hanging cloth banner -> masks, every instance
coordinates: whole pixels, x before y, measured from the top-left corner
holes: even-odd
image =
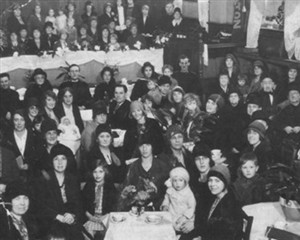
[[[296,59],[300,61],[300,1],[290,0],[285,0],[285,10],[284,31],[284,35],[285,47],[288,54],[288,57],[291,58],[295,55]]]
[[[245,0],[235,0],[234,3],[233,22],[232,41],[232,42],[236,43],[243,42],[245,39],[245,23],[246,17]]]
[[[263,19],[263,14],[265,10],[265,1],[267,0],[251,0],[250,9],[249,19],[247,29],[247,33],[246,48],[257,48],[261,24]]]

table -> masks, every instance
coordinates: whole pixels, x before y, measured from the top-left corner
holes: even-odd
[[[104,240],[165,240],[175,240],[176,238],[175,232],[172,225],[171,216],[168,212],[144,212],[141,216],[137,217],[132,215],[127,212],[120,212],[116,213],[112,212],[108,216],[104,224],[107,225],[107,231]],[[151,214],[158,215],[162,217],[162,221],[158,224],[146,223],[146,217]],[[111,219],[114,214],[121,214],[127,219],[122,222],[116,223]]]
[[[85,81],[89,83],[89,85],[96,85],[99,74],[103,67],[107,65],[118,68],[120,74],[115,77],[119,80],[124,77],[128,79],[135,80],[137,76],[141,76],[140,67],[147,61],[151,62],[154,66],[156,72],[160,73],[163,65],[163,49],[154,49],[148,50],[136,50],[108,52],[108,53],[101,51],[96,52],[94,51],[85,51],[69,52],[60,57],[56,55],[53,57],[49,55],[39,57],[37,56],[27,55],[16,57],[10,57],[0,58],[0,73],[6,72],[10,73],[12,81],[12,85],[18,88],[27,87],[28,83],[28,79],[23,78],[26,74],[30,74],[36,68],[41,68],[45,70],[48,76],[48,79],[54,87],[59,86],[63,79],[56,80],[56,78],[62,71],[59,67],[66,67],[70,64],[78,64],[81,68],[81,74],[85,77]]]
[[[299,234],[300,230],[300,222],[286,222],[285,217],[280,205],[279,202],[269,202],[267,203],[261,203],[244,206],[243,209],[248,216],[252,216],[254,217],[250,236],[250,240],[264,240],[269,238],[264,237],[266,230],[268,226],[274,226],[295,234]]]

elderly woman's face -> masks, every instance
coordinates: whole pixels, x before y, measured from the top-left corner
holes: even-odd
[[[102,147],[109,147],[112,141],[112,135],[111,137],[110,133],[106,132],[103,132],[99,134],[97,138],[98,140],[99,145]]]
[[[209,176],[208,183],[209,190],[210,190],[212,194],[217,196],[223,192],[225,188],[225,186],[224,182],[217,177],[211,176],[210,178]]]
[[[45,100],[45,107],[50,110],[53,110],[56,104],[56,103],[55,99],[51,98],[53,97],[47,96]]]
[[[14,128],[16,131],[20,131],[20,132],[24,130],[25,128],[25,119],[23,118],[24,117],[18,114],[15,114],[13,118]]]
[[[73,96],[71,92],[67,91],[66,91],[63,97],[63,102],[67,105],[72,105],[73,101]]]
[[[54,145],[57,143],[57,139],[58,135],[56,130],[49,130],[51,131],[47,131],[45,135],[45,138],[47,145],[53,146]]]
[[[67,165],[67,157],[64,155],[56,155],[58,156],[54,157],[53,162],[54,171],[58,173],[64,173],[66,169]]]
[[[27,211],[29,207],[29,198],[27,196],[23,195],[20,195],[12,199],[12,212],[18,216],[20,216],[24,215]]]

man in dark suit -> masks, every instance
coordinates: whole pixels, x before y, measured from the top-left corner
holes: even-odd
[[[168,2],[167,2],[165,6],[165,11],[163,13],[162,17],[159,19],[158,24],[158,29],[163,32],[171,32],[172,29],[170,28],[172,20],[173,20],[174,9],[174,5],[172,1]]]
[[[68,74],[70,78],[70,80],[62,83],[59,87],[60,91],[69,86],[72,90],[73,88],[74,96],[74,104],[75,102],[78,106],[80,110],[81,109],[89,108],[91,104],[92,98],[90,93],[88,84],[80,79],[80,67],[76,64],[72,64],[69,68],[69,72]]]
[[[278,89],[274,80],[275,79],[269,78],[271,77],[267,77],[263,79],[261,83],[262,87],[262,89],[260,93],[260,95],[262,103],[262,111],[264,111],[270,119],[273,119],[276,114],[277,114],[279,109],[278,106],[279,102],[281,98],[279,90],[276,89]]]
[[[129,114],[130,110],[130,103],[131,102],[126,99],[127,87],[124,85],[116,85],[114,93],[115,99],[110,103],[109,108],[109,121],[111,125],[112,128],[123,129],[121,130],[126,130],[129,128],[130,124]]]
[[[1,123],[3,123],[2,127],[4,128],[4,123],[11,120],[11,117],[14,112],[18,108],[20,104],[18,92],[15,91],[10,88],[10,75],[7,73],[4,73],[0,74],[0,115]]]
[[[183,88],[183,89],[186,93],[190,93],[190,92],[194,93],[198,93],[198,83],[196,74],[192,72],[189,70],[190,62],[189,58],[185,55],[181,55],[179,58],[179,61],[180,71],[175,72],[173,76],[178,82],[178,85]]]
[[[137,19],[138,30],[146,39],[148,47],[150,45],[152,41],[153,32],[154,32],[156,25],[154,20],[149,14],[150,7],[149,6],[145,4],[142,8],[142,12],[141,16]]]

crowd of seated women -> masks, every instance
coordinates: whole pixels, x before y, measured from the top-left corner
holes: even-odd
[[[173,227],[180,239],[226,240],[238,240],[242,238],[244,212],[241,206],[268,201],[277,201],[279,197],[266,191],[267,182],[266,173],[278,162],[292,164],[293,160],[300,159],[300,94],[299,67],[291,64],[286,71],[286,77],[281,79],[270,73],[265,63],[259,60],[254,61],[249,72],[241,72],[238,60],[233,54],[226,54],[217,80],[211,89],[202,89],[196,74],[190,71],[190,60],[185,54],[179,57],[178,66],[164,65],[160,76],[150,62],[145,62],[141,68],[142,77],[138,78],[130,92],[129,86],[116,82],[113,69],[105,67],[100,71],[101,80],[92,95],[87,84],[81,77],[79,65],[71,64],[68,70],[68,79],[55,90],[47,78],[47,73],[38,67],[33,72],[23,100],[11,86],[10,74],[0,73],[0,157],[0,194],[2,202],[0,208],[0,239],[10,240],[45,239],[61,239],[72,240],[89,238],[104,239],[106,227],[104,221],[109,212],[134,210],[135,204],[130,196],[135,193],[148,192],[144,206],[147,211],[165,211],[171,214]],[[76,21],[91,22],[90,29],[81,28],[80,33],[93,41],[93,36],[108,40],[112,29],[124,29],[112,27],[109,16],[112,9],[110,4],[106,5],[106,15],[98,17],[92,10],[92,4],[87,2],[85,12],[81,17],[76,13],[73,4],[68,4],[68,14],[60,13],[60,28],[65,18]],[[296,156],[282,156],[281,149],[287,146],[293,147]],[[81,110],[92,109],[92,120],[83,121]],[[16,7],[14,26],[25,22],[20,16],[20,9]],[[33,15],[30,28],[34,34],[37,25],[33,24],[37,20]],[[130,5],[126,12],[133,14],[140,12]],[[103,27],[106,31],[98,31],[98,22],[109,25]],[[146,37],[144,44],[149,44]],[[36,7],[35,14],[39,12]]]
[[[108,212],[115,211],[128,211],[134,205],[129,198],[130,193],[152,188],[145,210],[170,211],[174,228],[181,239],[193,239],[200,236],[204,239],[241,239],[243,212],[241,206],[267,201],[276,201],[277,197],[266,192],[266,172],[278,162],[292,164],[292,158],[300,158],[300,89],[297,65],[290,65],[286,77],[281,81],[268,72],[266,65],[261,60],[254,61],[252,73],[240,73],[238,61],[233,54],[227,54],[215,85],[210,89],[200,89],[196,75],[189,71],[190,61],[186,55],[180,56],[178,62],[180,70],[174,72],[174,66],[164,64],[161,75],[157,74],[152,64],[147,61],[141,68],[142,78],[137,79],[130,94],[126,85],[117,82],[110,67],[103,68],[100,74],[101,79],[92,96],[87,85],[80,77],[80,67],[74,64],[69,67],[68,78],[55,93],[43,69],[35,69],[22,102],[17,92],[11,88],[10,74],[4,73],[0,74],[1,160],[0,190],[3,200],[10,205],[6,208],[1,207],[0,216],[1,226],[0,235],[7,239],[36,239],[60,237],[64,239],[83,239],[83,235],[103,239],[106,230],[102,222]],[[298,156],[282,156],[281,149],[288,144],[297,152]],[[92,120],[84,122],[80,113],[84,109],[92,109]],[[208,92],[207,98],[199,92]]]
[[[104,5],[102,16],[97,14],[92,1],[86,1],[82,12],[78,9],[74,3],[70,1],[65,8],[59,9],[42,9],[40,4],[35,5],[32,13],[29,17],[25,18],[22,13],[22,7],[18,4],[13,4],[10,8],[11,14],[7,19],[7,25],[1,27],[0,48],[0,56],[38,55],[51,54],[58,50],[69,51],[85,50],[102,51],[115,51],[131,49],[138,50],[156,46],[161,46],[160,38],[161,34],[166,33],[172,34],[175,38],[179,36],[187,38],[188,27],[183,17],[179,8],[175,8],[171,1],[166,4],[166,8],[160,19],[155,19],[149,5],[138,6],[133,0],[127,0],[125,5],[122,0],[117,0],[114,4],[109,2]],[[45,13],[47,10],[47,17]]]

